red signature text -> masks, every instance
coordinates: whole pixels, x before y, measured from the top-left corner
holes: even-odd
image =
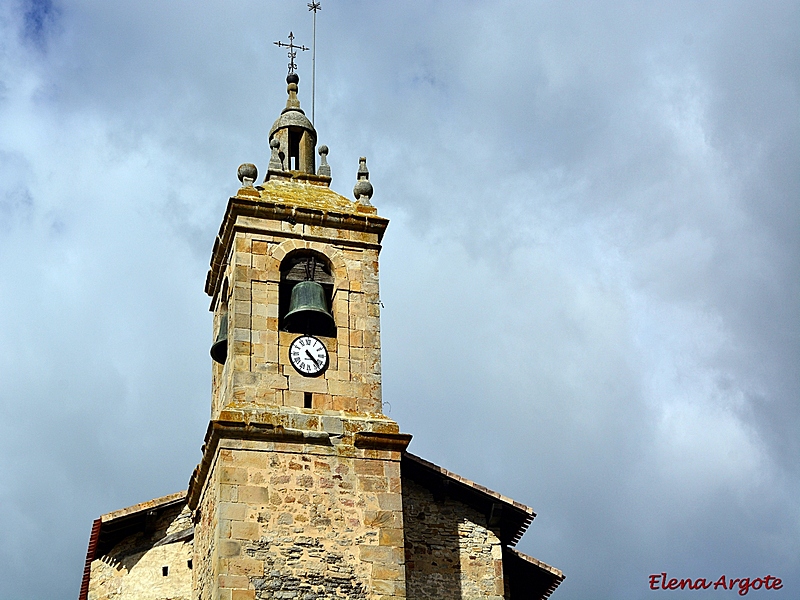
[[[782,579],[770,575],[754,578],[727,578],[724,574],[715,580],[703,578],[688,579],[668,578],[666,572],[649,576],[649,586],[651,590],[682,590],[717,589],[730,590],[738,589],[738,594],[744,596],[752,589],[780,590],[783,586]]]

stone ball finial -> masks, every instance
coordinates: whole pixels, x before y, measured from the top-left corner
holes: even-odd
[[[369,172],[366,165],[366,157],[360,157],[359,161],[358,180],[353,191],[356,200],[366,205],[370,205],[370,200],[373,194],[373,187],[369,180]]]
[[[327,157],[329,150],[326,145],[321,145],[318,150],[318,154],[320,155],[320,165],[317,171],[317,175],[329,177],[331,176],[331,170],[329,165],[327,162]]]
[[[255,165],[251,163],[245,163],[239,166],[237,174],[240,181],[246,187],[250,187],[256,179],[258,175],[258,171]]]
[[[288,96],[285,110],[288,109],[300,109],[300,105],[298,97],[297,98],[299,77],[296,73],[290,73],[287,77],[287,92]]]
[[[283,166],[279,151],[280,147],[280,142],[278,138],[274,137],[270,140],[269,145],[271,149],[271,155],[270,160],[268,166],[268,171],[283,171]]]

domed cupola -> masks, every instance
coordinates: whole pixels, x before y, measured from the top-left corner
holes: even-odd
[[[296,73],[291,73],[286,77],[288,98],[286,105],[281,114],[272,126],[269,135],[270,147],[276,147],[272,140],[278,141],[278,153],[283,171],[299,171],[311,174],[315,174],[315,149],[317,141],[317,134],[311,122],[300,107],[300,103],[297,96],[299,77]]]

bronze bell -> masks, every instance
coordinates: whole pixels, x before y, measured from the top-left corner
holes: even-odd
[[[227,338],[228,324],[228,314],[226,310],[221,316],[218,334],[216,340],[210,350],[210,354],[213,360],[224,365],[227,357],[227,352],[228,342]]]
[[[298,333],[315,333],[324,334],[330,332],[334,325],[334,319],[327,306],[324,289],[320,283],[310,280],[298,282],[292,289],[289,308],[284,320],[284,329]]]

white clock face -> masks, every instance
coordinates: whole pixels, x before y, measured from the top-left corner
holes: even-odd
[[[292,341],[289,347],[289,359],[293,367],[301,374],[307,376],[316,376],[322,373],[328,367],[328,353],[326,348],[322,341],[315,337],[311,336],[301,336]]]

